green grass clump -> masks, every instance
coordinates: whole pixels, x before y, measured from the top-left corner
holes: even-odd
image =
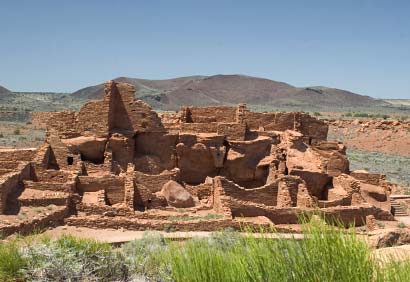
[[[18,246],[17,242],[13,241],[5,244],[0,244],[0,281],[12,281],[13,278],[16,282],[19,279],[23,279],[24,275],[22,270],[25,269],[28,264],[28,262],[22,255],[19,250],[19,246]]]

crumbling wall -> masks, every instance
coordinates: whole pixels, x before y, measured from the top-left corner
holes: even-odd
[[[108,81],[105,86],[106,95],[110,98],[111,102],[110,103],[112,110],[112,116],[110,119],[110,129],[112,130],[140,132],[151,131],[164,131],[164,128],[160,119],[155,111],[147,104],[140,100],[134,100],[135,88],[133,85],[125,83],[117,83],[113,81]]]
[[[37,129],[46,129],[49,122],[53,117],[53,113],[47,112],[31,112],[30,115],[31,115],[30,120],[33,127]]]
[[[222,172],[222,175],[226,176],[229,179],[245,187],[246,182],[255,182],[261,186],[266,182],[267,172],[266,170],[266,175],[256,175],[256,169],[258,164],[262,159],[270,154],[271,148],[271,139],[267,137],[259,137],[258,139],[246,141],[231,141],[230,146]]]
[[[110,109],[109,105],[109,101],[103,100],[101,101],[91,101],[86,103],[80,110],[78,114],[77,131],[82,133],[82,135],[88,136],[92,135],[98,137],[107,137],[109,133],[109,113]]]
[[[0,214],[3,214],[7,208],[7,202],[9,195],[16,191],[18,189],[19,185],[22,181],[26,179],[30,179],[31,175],[31,164],[27,163],[20,163],[15,171],[0,176]]]
[[[65,111],[61,112],[49,113],[49,115],[47,119],[46,117],[47,123],[47,129],[48,131],[53,130],[56,132],[61,133],[72,133],[77,131],[76,128],[76,119],[77,117],[75,112],[71,111]]]
[[[246,132],[247,128],[245,124],[239,123],[219,123],[217,127],[217,134],[220,135],[224,135],[228,141],[231,140],[243,141],[245,140]]]
[[[324,122],[308,115],[303,113],[296,112],[288,113],[258,113],[246,111],[244,115],[244,121],[250,129],[255,130],[262,128],[267,131],[279,131],[294,130],[300,132],[304,135],[311,138],[315,142],[322,140],[326,140],[328,131],[328,125]]]
[[[138,184],[143,185],[149,189],[151,193],[160,192],[164,184],[171,180],[177,181],[178,183],[179,179],[179,171],[177,170],[171,170],[169,171],[164,171],[163,173],[155,175],[150,175],[146,174],[136,171],[134,173],[134,178],[137,185],[138,187]]]
[[[179,127],[180,132],[193,133],[216,133],[217,131],[218,123],[214,122],[210,122],[208,123],[181,123]]]
[[[232,218],[232,212],[230,207],[231,205],[231,200],[229,196],[225,193],[224,187],[222,183],[223,179],[222,177],[215,177],[212,181],[213,185],[211,197],[211,203],[214,211],[218,213],[223,214],[225,218]]]
[[[381,186],[385,186],[386,184],[386,179],[385,175],[377,173],[372,173],[365,171],[354,171],[350,173],[350,175],[358,180],[362,181],[362,182],[374,185]]]
[[[269,206],[277,206],[278,188],[278,183],[272,183],[258,188],[248,189],[243,188],[231,181],[230,181],[223,177],[220,177],[220,182],[225,192],[225,195],[229,196],[238,200],[262,204]]]
[[[207,123],[218,122],[229,123],[236,122],[236,113],[237,107],[223,106],[209,106],[205,107],[187,107],[186,113],[187,112],[188,117],[185,116],[186,122],[193,123]]]
[[[137,159],[141,157],[140,162],[137,161],[136,169],[140,171],[148,173],[149,171],[145,169],[144,164],[141,159],[145,158],[145,156],[149,156],[153,158],[158,158],[157,164],[160,168],[161,171],[166,170],[170,170],[176,166],[176,146],[179,137],[178,134],[158,132],[143,132],[137,134],[136,139],[136,147],[135,145],[136,155]]]
[[[35,156],[37,152],[37,149],[33,148],[28,148],[30,149],[0,149],[0,161],[10,161],[14,162],[27,161],[31,161]]]

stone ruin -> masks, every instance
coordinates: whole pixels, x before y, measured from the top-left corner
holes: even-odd
[[[87,102],[78,113],[69,111],[41,114],[42,122],[47,125],[47,135],[43,146],[33,149],[0,149],[0,233],[28,232],[36,228],[63,224],[96,228],[122,228],[131,230],[168,229],[190,231],[194,230],[209,231],[228,227],[239,228],[245,223],[254,226],[277,226],[296,224],[302,214],[320,212],[330,222],[336,219],[346,224],[364,225],[367,216],[381,220],[393,220],[389,197],[390,185],[382,175],[360,171],[350,172],[344,144],[327,141],[328,124],[304,113],[258,113],[249,111],[244,104],[237,106],[183,107],[176,113],[157,113],[142,101],[134,99],[134,85],[109,81],[105,85],[104,100]],[[19,214],[20,209],[52,206],[49,211],[24,220],[7,220],[10,216]]]

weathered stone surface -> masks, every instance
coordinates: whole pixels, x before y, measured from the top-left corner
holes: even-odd
[[[178,183],[174,181],[170,180],[165,184],[164,185],[161,191],[161,193],[165,198],[166,199],[168,204],[171,206],[179,208],[185,208],[192,207],[195,205],[194,200],[190,193],[182,186]]]
[[[389,230],[377,230],[377,233],[370,238],[370,245],[373,247],[378,248],[382,248],[402,245],[409,244],[410,242],[410,231],[407,229],[391,229]]]
[[[71,152],[76,153],[80,153],[85,159],[94,160],[103,160],[105,148],[107,140],[106,138],[99,138],[92,136],[87,137],[85,136],[81,136],[79,137],[67,139],[63,139],[62,141],[68,148]]]

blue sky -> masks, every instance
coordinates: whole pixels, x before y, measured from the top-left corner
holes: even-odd
[[[14,91],[54,91],[69,92],[119,76],[159,79],[190,75],[243,74],[258,76],[289,83],[296,86],[309,86],[322,85],[350,90],[364,95],[389,98],[410,98],[410,1],[346,0],[265,1],[217,0],[190,1],[176,0],[123,1],[85,0],[60,1],[50,0],[0,0],[0,84]]]

